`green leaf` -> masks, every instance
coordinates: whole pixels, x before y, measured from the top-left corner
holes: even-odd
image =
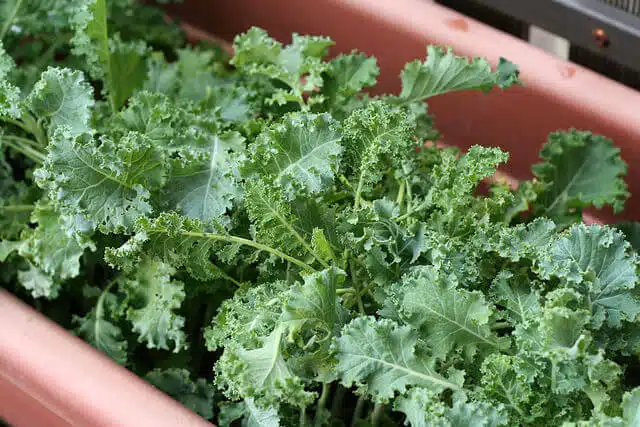
[[[142,41],[132,42],[122,42],[119,37],[110,38],[107,21],[108,9],[106,0],[93,0],[84,5],[84,9],[74,16],[75,35],[72,41],[74,46],[73,53],[86,58],[88,67],[94,77],[104,79],[106,86],[109,102],[113,112],[118,111],[135,90],[141,85],[146,76],[146,67],[145,58],[147,51],[146,45]]]
[[[80,274],[80,259],[87,247],[95,251],[94,244],[85,237],[69,235],[68,229],[59,214],[52,207],[44,205],[38,205],[33,212],[31,221],[38,224],[37,228],[24,232],[22,238],[24,243],[20,248],[19,252],[21,256],[29,258],[40,270],[56,280],[61,281],[76,277]]]
[[[483,362],[481,368],[481,385],[480,394],[489,401],[495,402],[505,405],[508,411],[518,419],[536,418],[537,414],[531,409],[536,399],[542,400],[544,396],[539,396],[535,393],[534,384],[536,377],[536,371],[521,358],[500,354],[491,354]]]
[[[221,405],[220,416],[218,420],[218,425],[222,427],[230,427],[235,420],[242,418],[242,427],[280,427],[280,418],[276,409],[272,407],[262,408],[256,405],[253,399],[249,399],[236,403],[223,402]]]
[[[286,282],[272,282],[239,289],[234,293],[233,297],[222,302],[217,314],[210,326],[206,328],[204,334],[207,347],[210,351],[236,343],[248,348],[261,346],[262,339],[270,334],[281,320],[283,306],[288,295],[287,291],[291,285]]]
[[[244,139],[236,132],[228,132],[212,136],[210,146],[207,152],[196,154],[192,157],[188,155],[173,162],[169,177],[164,190],[165,199],[170,207],[186,216],[206,222],[219,218],[232,206],[232,202],[240,193],[237,183],[237,165],[244,147],[243,143]]]
[[[389,163],[397,167],[407,160],[416,146],[416,142],[412,138],[414,129],[404,112],[392,109],[389,105],[382,102],[372,102],[366,108],[355,111],[344,123],[344,141],[345,151],[343,164],[355,184],[357,202],[362,193],[368,191],[372,185],[380,180]]]
[[[636,426],[640,425],[640,388],[636,388],[631,391],[624,394],[622,403],[623,415],[625,421],[627,426]]]
[[[4,46],[0,40],[0,117],[7,117],[17,119],[21,117],[22,113],[22,107],[20,89],[14,85],[9,80],[9,75],[16,67],[13,58],[5,51]]]
[[[265,181],[272,182],[281,187],[290,200],[297,190],[301,190],[315,195],[327,189],[332,183],[335,168],[339,161],[342,150],[340,143],[341,137],[337,123],[327,114],[290,114],[282,122],[274,124],[261,133],[251,147],[251,160],[249,168],[256,171]]]
[[[329,66],[321,60],[327,55],[328,48],[334,44],[330,39],[323,37],[292,35],[292,44],[285,47],[270,37],[264,30],[254,27],[245,33],[237,36],[234,40],[234,55],[231,61],[241,72],[251,75],[261,75],[277,81],[287,87],[275,91],[268,101],[282,105],[291,102],[297,102],[302,106],[306,105],[302,94],[323,86],[322,74]],[[313,97],[306,102],[313,102]]]
[[[149,192],[159,188],[164,180],[164,156],[139,134],[130,133],[116,144],[107,138],[103,138],[98,142],[86,133],[73,138],[62,131],[55,134],[50,143],[48,156],[42,168],[36,172],[39,185],[48,190],[52,200],[61,205],[63,213],[78,214],[107,232],[115,232],[130,229],[138,217],[149,215],[152,210],[149,200]]]
[[[84,133],[90,132],[89,123],[91,108],[94,104],[93,90],[89,84],[85,81],[82,73],[78,71],[73,71],[67,68],[56,68],[50,67],[43,73],[26,100],[27,106],[38,118],[50,118],[49,133],[53,134],[58,128],[65,127],[67,135],[74,137]]]
[[[170,279],[176,270],[168,264],[146,257],[137,267],[135,274],[128,274],[126,278],[122,278],[122,289],[127,295],[127,304],[126,317],[132,323],[133,331],[137,333],[139,341],[145,343],[148,348],[171,350],[177,352],[186,347],[185,336],[183,330],[185,318],[175,312],[180,308],[185,296],[183,283]]]
[[[79,335],[93,346],[120,364],[124,364],[127,360],[127,342],[123,337],[122,329],[112,321],[108,319],[117,308],[117,297],[106,288],[100,295],[94,307],[88,314],[83,317],[73,316],[73,322],[79,324],[75,331]]]
[[[503,270],[497,275],[492,284],[494,300],[506,309],[505,317],[515,324],[526,322],[538,315],[541,309],[540,298],[540,292],[530,286],[525,277],[518,276],[507,270]]]
[[[508,342],[496,336],[491,330],[492,307],[486,302],[482,293],[457,288],[450,278],[438,273],[435,268],[426,266],[405,277],[395,286],[401,296],[402,310],[409,315],[408,322],[423,332],[436,357],[443,358],[455,348],[461,348],[468,357],[472,357],[480,347],[494,351],[504,349]]]
[[[24,288],[30,292],[33,298],[39,298],[43,297],[49,299],[54,299],[58,297],[60,289],[60,284],[56,282],[48,275],[43,272],[32,264],[29,262],[27,270],[18,270],[18,279]]]
[[[348,388],[355,383],[362,392],[373,397],[376,401],[385,402],[392,398],[396,392],[404,392],[407,386],[424,387],[437,393],[447,389],[458,390],[462,387],[462,379],[457,377],[448,379],[436,372],[433,359],[420,352],[416,347],[418,339],[417,333],[411,328],[398,326],[395,322],[385,319],[377,320],[372,317],[358,317],[344,327],[340,337],[335,340],[335,355],[338,361],[336,371],[341,383]]]
[[[573,130],[566,132],[552,132],[540,155],[543,161],[532,168],[535,175],[543,184],[543,190],[534,204],[534,212],[540,216],[547,216],[559,223],[565,225],[578,221],[584,208],[590,206],[601,208],[606,205],[612,206],[615,212],[621,212],[624,202],[629,195],[623,177],[626,173],[626,165],[620,157],[620,150],[614,147],[611,140],[599,135]]]
[[[490,64],[483,58],[474,58],[470,63],[467,58],[455,56],[450,47],[444,48],[436,46],[427,46],[427,59],[423,63],[417,60],[409,63],[405,66],[401,76],[402,82],[402,90],[399,97],[402,103],[408,103],[418,100],[423,100],[441,94],[454,91],[478,89],[484,92],[490,91],[495,85],[501,88],[507,88],[521,83],[518,77],[519,72],[516,66],[502,57],[496,70],[492,72]]]
[[[282,248],[292,254],[301,253],[305,243],[304,239],[296,230],[298,220],[291,212],[290,204],[285,199],[280,189],[269,186],[264,182],[256,179],[245,184],[244,202],[250,219],[255,227],[256,240],[264,244],[277,248]]]
[[[356,96],[363,88],[375,86],[379,70],[376,59],[354,51],[349,55],[341,54],[329,62],[328,68],[323,76],[324,82],[321,92],[326,99],[324,104],[334,117],[341,118],[354,105],[360,105]]]
[[[317,340],[321,341],[329,339],[342,327],[348,313],[341,305],[336,293],[337,288],[341,286],[345,279],[345,272],[333,267],[319,272],[304,276],[304,285],[294,287],[290,290],[291,296],[284,311],[283,322],[289,328],[290,338],[304,330],[312,333]]]
[[[256,403],[262,406],[273,406],[285,402],[301,407],[307,406],[313,399],[313,394],[305,391],[301,380],[291,370],[283,356],[283,348],[282,338],[284,329],[281,325],[276,327],[269,336],[265,337],[261,345],[254,349],[247,349],[237,345],[227,346],[223,355],[215,367],[218,373],[217,381],[226,389],[228,395],[246,398],[256,398]]]
[[[611,327],[620,328],[623,321],[634,321],[640,310],[640,302],[634,294],[634,289],[638,279],[636,272],[637,259],[630,251],[630,246],[619,231],[605,226],[587,226],[581,223],[573,226],[553,244],[548,254],[539,264],[540,273],[544,278],[557,277],[566,281],[568,285],[574,287],[589,300],[592,308],[596,328],[604,322]]]
[[[169,369],[155,369],[147,373],[144,377],[144,379],[173,398],[181,402],[184,406],[206,419],[212,419],[214,415],[213,410],[215,388],[203,378],[198,378],[194,382],[188,369],[171,368]]]

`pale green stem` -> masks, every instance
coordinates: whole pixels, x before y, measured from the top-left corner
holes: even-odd
[[[0,139],[9,147],[10,147],[24,155],[39,163],[43,163],[47,157],[44,154],[34,149],[28,145],[24,145],[23,146],[24,142],[20,143],[19,141],[14,138],[9,139],[3,135]]]
[[[401,205],[403,201],[405,193],[405,187],[406,187],[404,182],[400,182],[400,186],[396,200],[396,204]]]
[[[377,427],[379,424],[381,415],[382,415],[385,405],[381,403],[378,403],[375,407],[373,413],[372,411],[371,419],[371,423],[373,427]]]
[[[220,241],[225,241],[231,243],[236,243],[247,246],[270,253],[280,258],[288,261],[308,271],[315,271],[315,269],[302,261],[276,249],[266,245],[250,240],[235,236],[217,234],[200,232],[183,232],[182,234],[186,236],[205,238]]]

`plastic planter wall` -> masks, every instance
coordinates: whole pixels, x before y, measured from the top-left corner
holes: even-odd
[[[557,59],[523,42],[427,0],[216,0],[189,0],[182,5],[169,9],[170,13],[225,40],[253,25],[260,26],[285,42],[292,32],[329,35],[337,42],[333,53],[357,49],[377,57],[381,70],[377,92],[396,92],[399,88],[399,72],[408,60],[424,57],[426,44],[451,45],[458,54],[496,59],[503,55],[520,66],[526,87],[487,94],[461,93],[442,96],[429,103],[446,143],[467,147],[472,144],[497,145],[511,151],[512,157],[503,172],[516,179],[530,177],[530,165],[537,160],[537,152],[549,132],[572,127],[591,130],[614,139],[630,167],[627,181],[634,197],[629,201],[625,218],[640,218],[640,116],[635,111],[640,102],[638,93],[581,67]],[[6,292],[0,291],[0,416],[16,427],[101,426],[196,426],[209,424],[20,302]],[[596,212],[597,217],[605,221],[613,219],[608,212]]]

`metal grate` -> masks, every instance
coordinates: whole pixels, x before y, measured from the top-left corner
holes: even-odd
[[[625,11],[636,16],[640,16],[640,0],[599,0],[617,8]]]

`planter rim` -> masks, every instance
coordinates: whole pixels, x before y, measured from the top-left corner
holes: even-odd
[[[0,324],[4,325],[0,334],[0,415],[15,427],[93,426],[98,427],[128,426],[145,427],[208,426],[212,425],[171,398],[54,323],[4,290],[0,290]]]

